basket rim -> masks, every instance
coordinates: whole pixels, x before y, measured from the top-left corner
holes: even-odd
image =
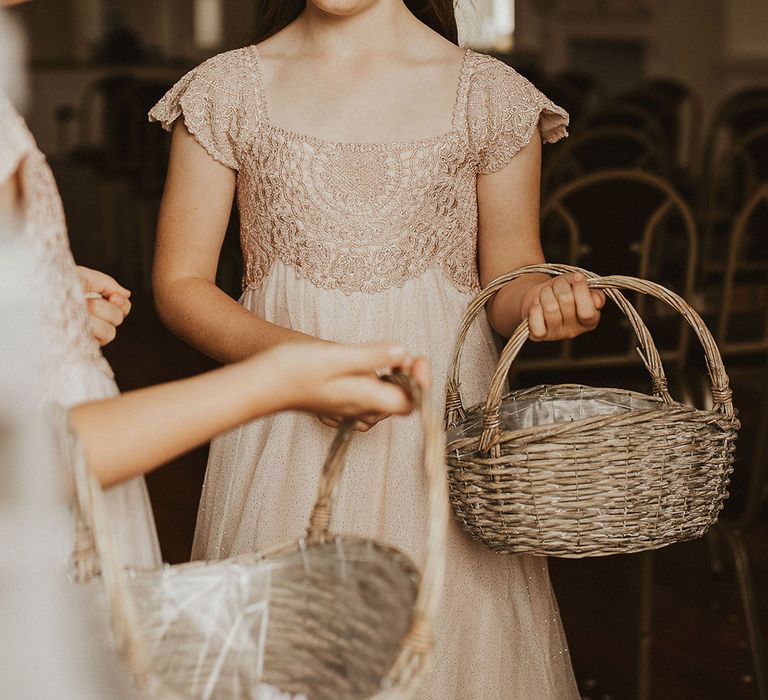
[[[260,552],[249,553],[237,556],[229,560],[230,562],[243,563],[265,563],[276,559],[282,556],[286,556],[306,550],[323,547],[330,544],[345,543],[369,546],[385,554],[394,561],[398,562],[403,568],[416,578],[417,582],[421,580],[422,572],[409,555],[392,545],[367,537],[357,535],[332,534],[312,542],[307,537],[301,537],[293,541],[282,543]]]
[[[673,411],[679,414],[704,415],[716,418],[718,423],[726,421],[739,428],[738,411],[734,408],[734,416],[730,418],[718,410],[693,407],[673,399],[671,403],[659,397],[629,389],[610,387],[600,387],[571,383],[541,384],[526,388],[509,391],[502,396],[501,404],[511,398],[518,398],[546,390],[569,389],[585,389],[590,391],[634,397],[657,404],[652,408],[636,409],[630,408],[621,414],[626,416],[667,412]],[[465,417],[446,432],[447,443],[446,448],[449,453],[455,443],[479,439],[482,432],[482,424],[477,435],[454,436],[459,430],[471,420],[483,415],[487,403],[482,401],[465,410]],[[575,420],[555,422],[513,430],[501,430],[505,436],[513,436],[517,433],[531,433],[539,429],[548,430],[555,426],[567,424],[575,429],[587,425],[595,419],[594,415]]]
[[[164,563],[160,568],[144,568],[126,567],[125,571],[131,580],[144,576],[164,574],[182,574],[190,570],[201,570],[232,565],[253,566],[267,563],[281,556],[287,556],[300,551],[337,543],[361,545],[372,547],[397,561],[408,574],[415,577],[416,582],[420,581],[422,572],[409,555],[396,547],[369,537],[331,533],[330,536],[311,542],[305,537],[279,544],[260,552],[250,552],[223,559],[205,560],[194,560],[177,564]]]

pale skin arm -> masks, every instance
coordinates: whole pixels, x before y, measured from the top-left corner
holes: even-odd
[[[287,344],[198,377],[128,393],[111,399],[80,405],[70,410],[70,421],[80,437],[88,466],[104,486],[110,486],[151,470],[221,433],[247,421],[281,410],[295,410],[336,413],[342,416],[356,416],[362,413],[408,414],[413,407],[401,390],[376,378],[373,370],[384,367],[396,368],[413,376],[425,386],[429,384],[429,371],[424,360],[411,358],[401,347],[389,345],[346,347],[308,342]]]
[[[539,230],[541,157],[541,139],[538,130],[529,144],[514,156],[508,165],[496,173],[479,175],[477,185],[479,220],[479,268],[481,284],[484,286],[497,277],[520,267],[544,262]],[[530,338],[535,341],[571,338],[597,327],[605,300],[602,292],[590,291],[583,275],[565,275],[553,278],[543,275],[531,275],[519,279],[502,289],[488,304],[488,322],[502,336],[509,337],[525,317],[530,323]]]
[[[180,119],[174,129],[169,168],[159,218],[153,284],[158,313],[169,329],[204,353],[221,362],[237,361],[280,343],[304,339],[308,336],[268,322],[245,309],[216,286],[215,277],[221,249],[232,207],[236,182],[235,172],[213,160],[189,133]]]

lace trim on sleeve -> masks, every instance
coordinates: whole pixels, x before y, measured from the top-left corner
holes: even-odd
[[[160,123],[165,130],[170,131],[178,118],[183,117],[184,123],[189,132],[214,160],[234,170],[239,170],[237,155],[238,126],[242,118],[242,82],[226,74],[227,62],[225,54],[209,60],[183,77],[150,111],[149,119]]]
[[[530,142],[538,126],[544,143],[553,143],[566,136],[569,117],[566,111],[556,105],[517,72],[497,60],[488,58],[491,62],[482,73],[475,96],[470,98],[470,130],[477,148],[478,172],[486,174],[499,171],[508,164],[517,153]]]

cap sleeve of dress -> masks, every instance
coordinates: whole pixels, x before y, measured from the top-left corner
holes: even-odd
[[[468,98],[468,116],[470,136],[477,158],[479,173],[492,173],[500,170],[508,164],[517,152],[529,143],[538,126],[544,143],[553,143],[566,136],[569,117],[566,111],[552,102],[526,79],[510,67],[494,58],[482,56],[483,61],[475,73]]]
[[[24,121],[4,94],[0,91],[0,183],[5,182],[15,173],[24,159],[35,147],[35,142]]]
[[[165,130],[171,131],[177,119],[181,116],[189,132],[214,160],[234,170],[238,170],[239,156],[243,150],[246,98],[250,76],[243,49],[214,56],[184,76],[149,112],[149,119],[160,123]]]

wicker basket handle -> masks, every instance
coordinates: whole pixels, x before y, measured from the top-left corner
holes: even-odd
[[[88,470],[84,454],[75,431],[69,426],[67,413],[62,411],[63,420],[66,420],[70,443],[66,454],[73,478],[79,520],[76,546],[72,561],[74,578],[79,583],[87,583],[95,577],[100,576],[109,610],[116,647],[130,669],[139,688],[144,688],[149,684],[151,677],[150,656],[141,633],[133,597],[128,585],[126,571],[116,543],[116,538],[100,483]]]
[[[628,290],[652,296],[673,308],[690,324],[704,349],[707,368],[711,383],[715,410],[730,418],[735,416],[729,380],[718,348],[710,332],[697,312],[679,295],[656,283],[628,276],[615,276],[597,277],[590,275],[587,281],[589,288],[604,290],[609,297],[613,299],[615,290]],[[484,451],[491,449],[500,433],[500,408],[506,377],[513,362],[528,338],[529,332],[528,321],[524,320],[509,340],[502,353],[492,380],[488,398],[483,413],[483,432],[479,448]],[[529,266],[516,272],[523,274],[534,272],[547,272],[547,266]],[[647,353],[652,345],[652,339],[638,335],[640,342]]]
[[[354,426],[357,422],[357,418],[348,418],[339,426],[322,469],[316,502],[311,513],[306,535],[307,539],[311,542],[318,542],[330,538],[329,530],[336,492],[345,464],[346,455],[349,443],[354,431]]]
[[[452,428],[463,420],[466,414],[460,391],[460,364],[464,345],[470,329],[476,318],[485,307],[486,303],[506,285],[528,274],[539,273],[555,275],[579,272],[589,280],[599,279],[598,275],[578,267],[561,264],[540,264],[521,268],[501,276],[489,283],[471,302],[462,321],[451,364],[451,370],[447,384],[446,395],[446,428]],[[668,384],[658,351],[644,322],[634,307],[618,289],[605,289],[606,294],[623,312],[640,341],[640,356],[652,378],[653,384],[652,393],[670,404],[672,399],[668,391]],[[525,327],[525,338],[527,338],[527,321]]]
[[[420,414],[424,438],[422,457],[428,485],[428,520],[425,547],[425,558],[410,626],[402,643],[400,651],[387,677],[387,682],[401,691],[415,688],[422,677],[421,672],[431,657],[433,646],[433,628],[442,587],[445,557],[445,542],[449,519],[449,501],[445,462],[445,436],[427,392],[412,378],[401,372],[382,378],[399,386],[412,398]],[[322,472],[317,500],[310,518],[307,539],[315,542],[330,539],[329,527],[335,494],[343,469],[347,450],[355,422],[352,418],[341,425],[332,444]]]

